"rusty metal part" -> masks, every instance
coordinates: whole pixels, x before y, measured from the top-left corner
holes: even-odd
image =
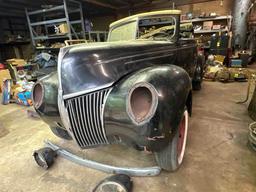
[[[42,84],[42,83],[39,82],[35,84],[33,88],[32,97],[34,107],[37,109],[41,106],[43,102],[44,92],[44,88]]]
[[[137,125],[141,125],[145,123],[149,120],[151,119],[155,112],[158,104],[158,95],[153,85],[149,84],[151,83],[141,82],[143,83],[138,83],[129,91],[127,104],[127,112],[133,122]]]
[[[140,121],[146,117],[149,112],[152,105],[152,95],[150,91],[145,87],[139,87],[133,91],[131,95],[130,101],[132,113],[133,113],[136,120],[136,121]]]

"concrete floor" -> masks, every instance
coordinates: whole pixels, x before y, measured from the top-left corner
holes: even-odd
[[[247,140],[248,124],[253,121],[247,116],[247,105],[243,104],[239,105],[234,103],[243,98],[246,91],[246,83],[235,83],[225,84],[214,82],[204,82],[202,91],[194,93],[194,105],[193,116],[190,120],[190,126],[186,153],[183,166],[175,173],[162,172],[158,177],[133,178],[134,184],[134,191],[139,192],[153,192],[157,191],[166,192],[250,192],[256,192],[256,153],[251,151],[247,145]],[[53,135],[45,124],[41,120],[37,120],[27,117],[26,111],[28,108],[13,104],[5,106],[0,104],[0,192],[20,192],[24,191],[43,192],[54,192],[58,191],[67,192],[72,192],[91,191],[96,184],[102,179],[109,175],[97,171],[74,164],[62,158],[57,158],[53,167],[49,170],[45,171],[38,167],[35,163],[32,156],[33,150],[42,147],[44,139],[48,138],[63,146],[87,158],[110,164],[122,166],[146,166],[155,165],[153,155],[147,154],[122,146],[117,145],[82,151],[70,142],[64,142]]]

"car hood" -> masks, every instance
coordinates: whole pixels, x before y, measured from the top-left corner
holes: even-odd
[[[168,53],[172,55],[173,49],[167,49],[167,47],[173,46],[173,42],[157,41],[137,40],[135,41],[113,42],[97,43],[83,44],[62,48],[59,57],[61,57],[59,63],[60,81],[64,96],[68,97],[72,97],[110,86],[127,74],[142,68],[154,65],[153,64],[152,60],[143,62],[142,61],[149,57],[152,58]]]

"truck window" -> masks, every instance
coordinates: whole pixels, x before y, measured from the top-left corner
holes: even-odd
[[[143,19],[139,21],[139,31],[138,38],[141,39],[147,39],[151,38],[164,39],[166,40],[166,38],[171,39],[174,37],[176,28],[176,20],[174,17],[170,16],[166,16],[162,17],[159,16],[157,17]]]
[[[119,41],[134,40],[136,37],[137,25],[137,21],[134,21],[127,23],[117,27],[111,30],[109,34],[109,38],[108,41]]]

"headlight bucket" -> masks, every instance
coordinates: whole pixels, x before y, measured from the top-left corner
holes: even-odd
[[[146,82],[142,82],[137,84],[131,88],[128,94],[127,103],[127,112],[132,121],[137,125],[141,125],[147,122],[152,118],[155,113],[158,103],[158,95],[156,89],[150,84]]]
[[[43,87],[42,83],[38,82],[33,86],[32,94],[32,98],[33,104],[35,108],[36,109],[40,108],[43,102],[44,94],[44,85]]]

